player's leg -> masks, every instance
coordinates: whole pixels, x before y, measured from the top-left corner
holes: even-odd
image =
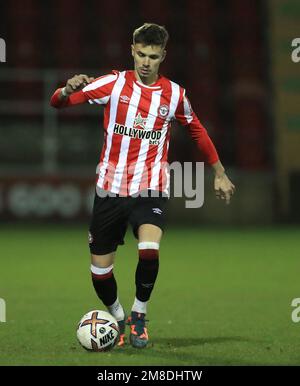
[[[122,306],[119,301],[117,293],[117,283],[114,275],[113,270],[115,255],[115,251],[113,252],[102,255],[91,254],[91,269],[92,279],[93,285],[98,297],[107,308],[110,313],[115,317],[118,322],[120,330],[120,338],[118,344],[120,346],[124,345],[125,331],[125,315],[124,310]]]
[[[147,305],[155,284],[159,269],[159,247],[163,232],[165,217],[165,208],[167,199],[162,197],[142,197],[137,199],[130,218],[130,222],[133,228],[134,234],[138,241],[138,261],[135,276],[136,292],[131,314],[130,325],[131,329],[130,338],[131,345],[138,348],[144,348],[148,342],[148,336],[145,317],[147,312]]]
[[[119,343],[124,343],[122,337],[125,331],[125,315],[124,310],[119,301],[117,289],[117,284],[113,270],[116,250],[119,244],[125,244],[123,239],[126,231],[127,224],[123,215],[122,201],[117,198],[107,197],[103,198],[96,195],[95,198],[92,218],[90,226],[89,239],[89,245],[91,256],[91,269],[93,286],[99,298],[109,311],[117,320],[120,328],[121,339]]]
[[[101,255],[91,254],[91,270],[93,285],[98,297],[102,302],[108,309],[111,314],[117,319],[117,321],[124,319],[124,312],[122,307],[119,302],[117,292],[117,283],[113,271],[115,255],[115,251],[107,254]]]
[[[136,297],[131,311],[147,314],[147,303],[150,298],[158,274],[159,266],[159,245],[162,235],[162,231],[158,226],[151,224],[142,224],[138,229],[138,262],[135,275],[136,293]]]
[[[131,312],[130,324],[131,330],[130,337],[130,341],[133,346],[137,348],[144,348],[147,344],[149,339],[147,330],[145,317],[147,312],[147,304],[150,298],[158,274],[159,266],[159,245],[162,235],[162,231],[158,226],[151,224],[142,224],[138,229],[138,253],[139,257],[135,275],[136,293]]]

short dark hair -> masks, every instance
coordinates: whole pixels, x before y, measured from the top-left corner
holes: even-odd
[[[134,44],[139,43],[146,45],[158,45],[163,47],[161,48],[165,48],[165,47],[169,38],[169,35],[165,27],[154,23],[144,23],[142,26],[134,30],[133,37],[133,42]]]

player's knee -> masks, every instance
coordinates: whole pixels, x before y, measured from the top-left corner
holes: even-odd
[[[138,233],[139,242],[147,242],[150,240],[159,243],[161,239],[163,233],[161,228],[155,225],[151,224],[142,224],[138,229],[137,233]]]
[[[115,252],[103,255],[98,255],[92,254],[91,257],[91,262],[93,266],[100,268],[106,268],[112,265],[114,262]]]

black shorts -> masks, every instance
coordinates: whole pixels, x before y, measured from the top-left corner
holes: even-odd
[[[94,201],[92,217],[89,230],[89,246],[92,254],[101,255],[115,251],[118,245],[123,245],[128,223],[131,225],[135,237],[138,238],[138,229],[141,224],[152,224],[157,226],[164,232],[165,214],[165,209],[168,198],[166,196],[154,197],[130,196],[126,197],[122,196],[110,197],[112,196],[99,197],[96,192]]]

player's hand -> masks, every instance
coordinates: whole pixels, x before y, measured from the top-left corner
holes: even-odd
[[[221,174],[216,174],[215,177],[214,184],[214,188],[217,199],[219,199],[226,200],[226,204],[229,204],[231,198],[235,191],[235,187],[225,173]]]
[[[76,75],[68,80],[65,87],[65,93],[69,95],[70,95],[75,92],[80,90],[86,86],[86,85],[90,83],[95,79],[92,77],[90,77],[84,74],[79,74],[81,75]]]

